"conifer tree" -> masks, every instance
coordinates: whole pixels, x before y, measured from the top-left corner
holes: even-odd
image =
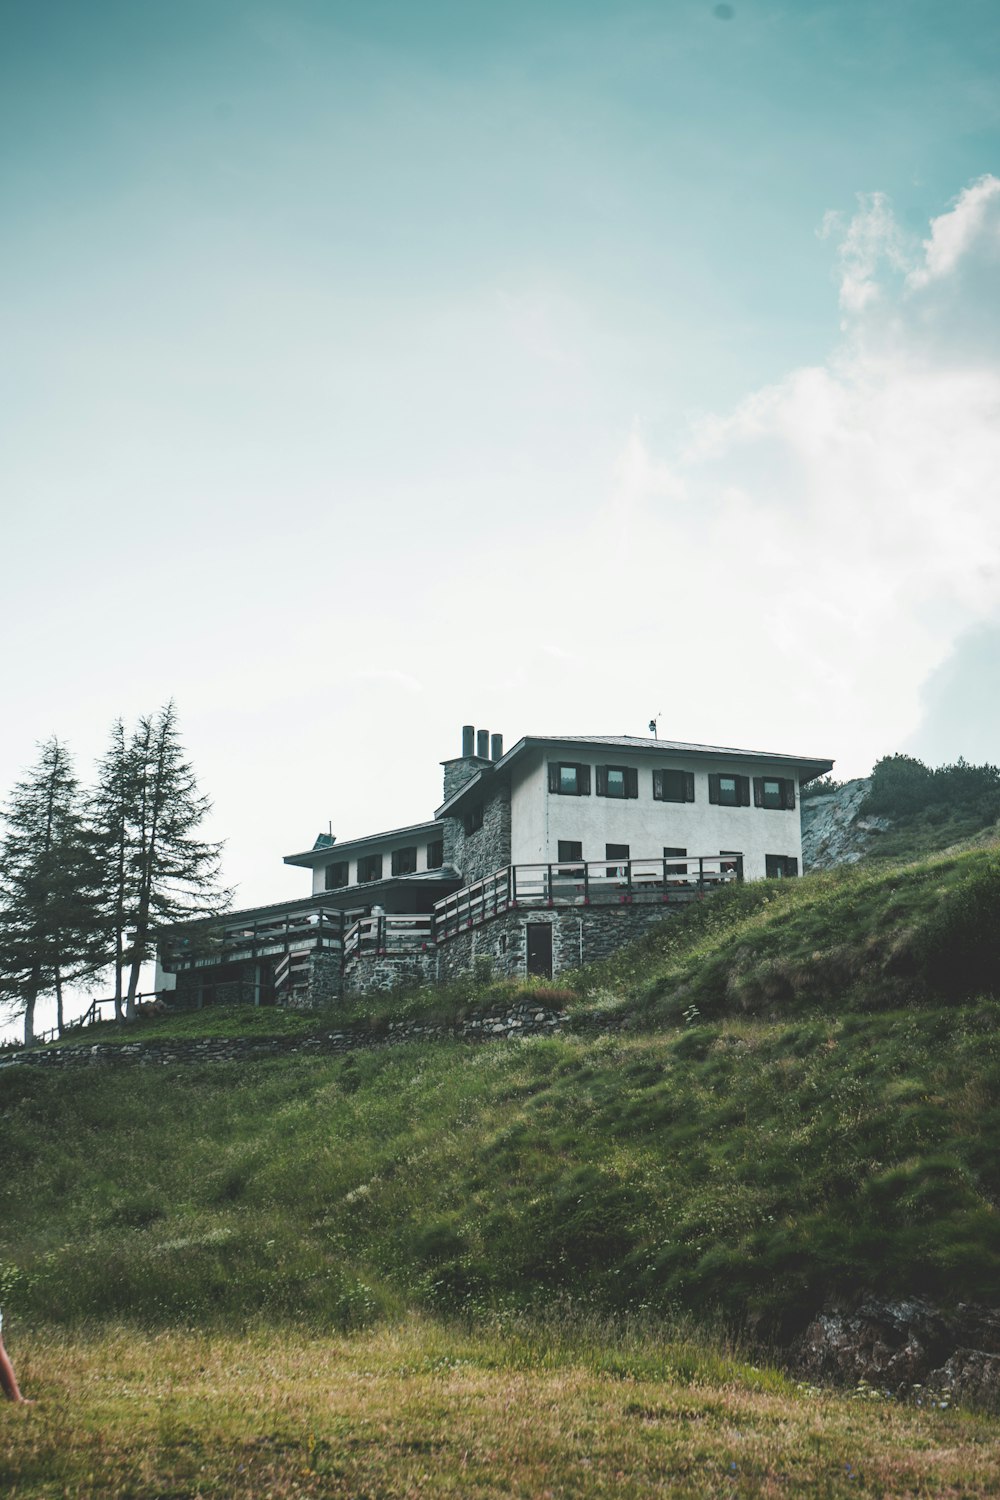
[[[43,745],[38,765],[14,789],[5,814],[5,827],[0,843],[0,997],[23,1012],[26,1045],[33,1040],[36,1003],[44,994],[56,995],[58,1031],[63,1029],[63,985],[97,971],[107,959],[100,903],[100,868],[82,816],[78,786],[67,749],[54,738]]]
[[[157,926],[225,910],[231,894],[217,886],[222,845],[199,840],[195,832],[211,808],[210,800],[198,790],[196,777],[180,745],[175,705],[170,701],[156,716],[143,716],[127,743],[122,724],[115,725],[110,748],[102,764],[94,805],[94,818],[104,858],[104,902],[114,955],[116,1011],[130,1020],[134,1015],[142,964],[152,957]]]
[[[132,880],[130,819],[133,800],[133,760],[123,721],[119,718],[113,726],[108,751],[98,765],[98,782],[91,798],[91,823],[102,866],[102,882],[103,908],[109,955],[114,975],[114,1003],[116,1020],[121,1021],[124,1013],[123,980],[125,969],[125,938]]]

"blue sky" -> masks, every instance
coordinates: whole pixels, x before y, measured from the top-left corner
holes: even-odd
[[[943,758],[1000,759],[998,712],[979,687],[999,656],[1000,8],[977,0],[748,0],[630,4],[219,0],[160,4],[8,0],[0,6],[0,186],[4,208],[0,476],[4,507],[5,732],[0,747],[0,785],[9,787],[51,733],[68,740],[86,777],[118,713],[130,719],[172,697],[228,850],[228,875],[247,902],[301,894],[303,876],[279,863],[329,822],[343,838],[425,817],[439,801],[439,759],[456,752],[463,721],[506,733],[641,733],[655,712],[666,736],[834,756],[845,775],[900,747]]]

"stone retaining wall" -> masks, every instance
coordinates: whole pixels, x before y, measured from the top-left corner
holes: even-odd
[[[456,1024],[415,1021],[391,1022],[384,1032],[365,1027],[326,1031],[301,1037],[211,1038],[172,1041],[140,1040],[123,1043],[104,1042],[27,1049],[0,1056],[0,1069],[13,1066],[71,1067],[133,1063],[162,1066],[210,1061],[248,1061],[264,1056],[337,1054],[359,1049],[424,1040],[456,1039],[470,1041],[553,1034],[566,1027],[570,1019],[565,1011],[525,1002],[499,1014],[472,1013]]]

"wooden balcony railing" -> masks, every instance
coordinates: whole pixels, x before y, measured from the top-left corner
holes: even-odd
[[[281,961],[283,980],[291,983],[293,964],[286,963],[322,949],[338,955],[344,963],[364,955],[417,953],[508,910],[620,904],[652,904],[691,900],[727,882],[743,878],[743,856],[734,854],[640,859],[554,862],[505,866],[436,903],[432,913],[407,914],[334,909],[317,900],[315,904],[252,920],[235,913],[231,918],[163,933],[159,960],[166,971],[182,972],[270,956]]]
[[[434,904],[435,938],[439,942],[500,912],[521,907],[555,907],[642,903],[647,904],[689,900],[722,884],[743,879],[743,855],[692,856],[642,859],[571,861],[506,866]]]
[[[360,914],[356,911],[345,912],[323,905],[250,921],[244,915],[184,931],[165,934],[160,946],[160,967],[169,972],[178,972],[230,962],[323,949],[337,951],[342,949],[345,927]]]
[[[345,960],[364,953],[394,954],[420,952],[434,942],[434,919],[432,914],[407,914],[381,913],[363,917],[354,922],[344,935],[343,951]]]

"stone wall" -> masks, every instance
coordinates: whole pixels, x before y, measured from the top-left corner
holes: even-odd
[[[432,945],[425,951],[403,954],[365,953],[348,961],[343,974],[343,994],[358,995],[375,992],[385,993],[407,986],[427,985],[435,982],[438,976],[437,952]]]
[[[138,1040],[125,1043],[95,1043],[32,1048],[0,1054],[0,1068],[19,1066],[68,1067],[135,1064],[161,1066],[209,1061],[249,1061],[263,1056],[337,1054],[359,1049],[433,1039],[480,1040],[552,1034],[568,1026],[567,1012],[525,1000],[501,1012],[473,1012],[453,1024],[414,1021],[390,1023],[384,1032],[367,1027],[346,1028],[299,1037],[211,1038],[172,1041]]]
[[[475,972],[477,964],[488,961],[494,976],[525,977],[527,970],[527,924],[548,923],[552,925],[553,976],[612,955],[625,944],[641,936],[678,912],[680,905],[646,905],[624,904],[615,907],[561,908],[524,908],[490,917],[438,946],[437,977],[448,981]]]
[[[466,834],[464,820],[459,817],[442,819],[445,864],[459,871],[465,884],[471,884],[511,862],[511,817],[509,784],[489,784],[484,797],[482,827],[471,834]]]
[[[340,955],[318,950],[309,956],[309,984],[305,995],[301,999],[296,995],[295,1008],[319,1008],[334,1002],[343,996],[345,984]]]
[[[444,762],[443,801],[446,802],[479,771],[490,766],[490,761],[477,756],[453,758]]]

